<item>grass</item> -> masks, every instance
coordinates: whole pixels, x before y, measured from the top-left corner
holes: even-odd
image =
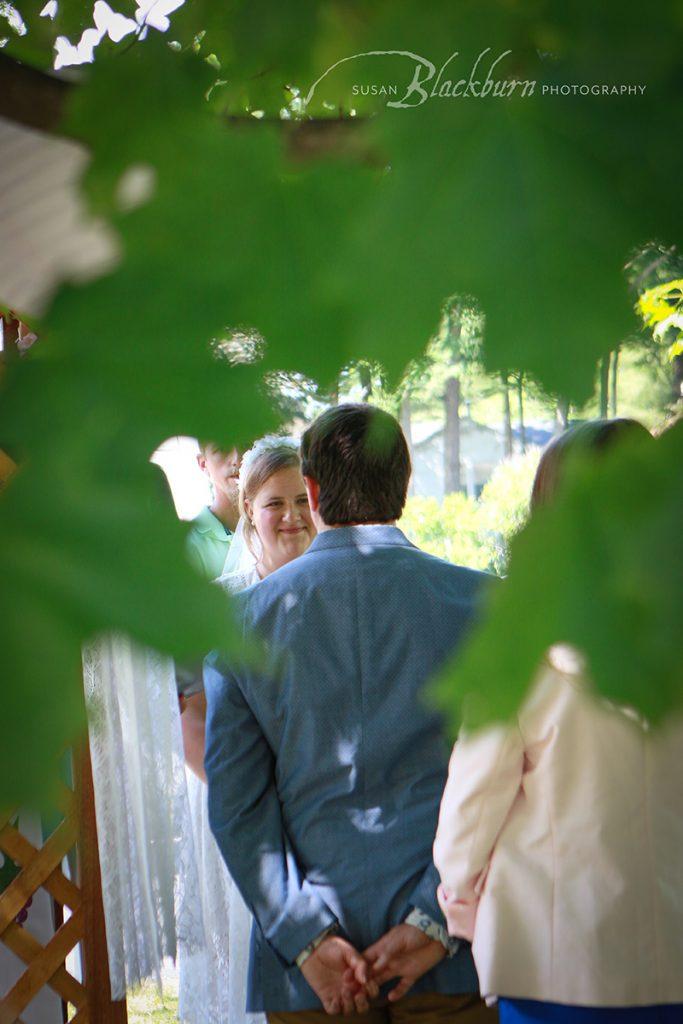
[[[162,971],[163,991],[163,998],[160,996],[155,982],[151,980],[146,981],[137,989],[129,991],[127,997],[127,1006],[128,1024],[178,1024],[178,979],[175,970],[164,967]],[[75,1007],[69,1006],[69,1021],[74,1017]]]
[[[149,981],[133,992],[129,992],[127,999],[128,1019],[129,1024],[177,1024],[178,997],[177,988],[170,984],[164,978],[164,997],[160,997],[155,983]]]

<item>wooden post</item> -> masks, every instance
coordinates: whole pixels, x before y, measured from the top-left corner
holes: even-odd
[[[111,990],[97,836],[93,779],[87,739],[82,746],[77,762],[78,796],[80,835],[80,877],[84,918],[84,936],[82,945],[89,1020],[95,1024],[127,1024],[126,1000],[115,1002],[111,1001]]]

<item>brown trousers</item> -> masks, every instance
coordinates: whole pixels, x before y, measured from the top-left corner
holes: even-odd
[[[446,995],[427,993],[405,997],[395,1004],[372,1008],[366,1015],[355,1014],[351,1016],[329,1015],[322,1011],[298,1011],[266,1014],[269,1024],[343,1024],[354,1020],[368,1024],[450,1024],[451,1020],[457,1024],[496,1024],[498,1017],[497,1007],[488,1008],[477,995]]]

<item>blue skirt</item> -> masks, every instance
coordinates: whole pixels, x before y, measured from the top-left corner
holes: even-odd
[[[683,1004],[667,1004],[644,1007],[632,1007],[614,1008],[569,1006],[555,1003],[517,999],[501,999],[499,1001],[499,1016],[500,1024],[539,1024],[549,1022],[556,1024],[683,1024]]]

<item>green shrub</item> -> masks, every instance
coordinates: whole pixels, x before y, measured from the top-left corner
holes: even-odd
[[[534,449],[522,456],[516,456],[503,462],[496,468],[477,501],[460,492],[447,495],[440,501],[432,497],[413,496],[408,499],[400,525],[408,537],[423,550],[454,563],[496,572],[502,574],[506,569],[507,548],[511,538],[523,524],[527,516],[531,487],[539,456],[539,449]]]
[[[540,449],[534,448],[523,455],[514,456],[498,465],[482,491],[479,501],[479,524],[487,539],[487,544],[492,553],[491,568],[501,575],[506,570],[508,546],[512,537],[524,524],[528,515],[530,494],[540,455]]]

